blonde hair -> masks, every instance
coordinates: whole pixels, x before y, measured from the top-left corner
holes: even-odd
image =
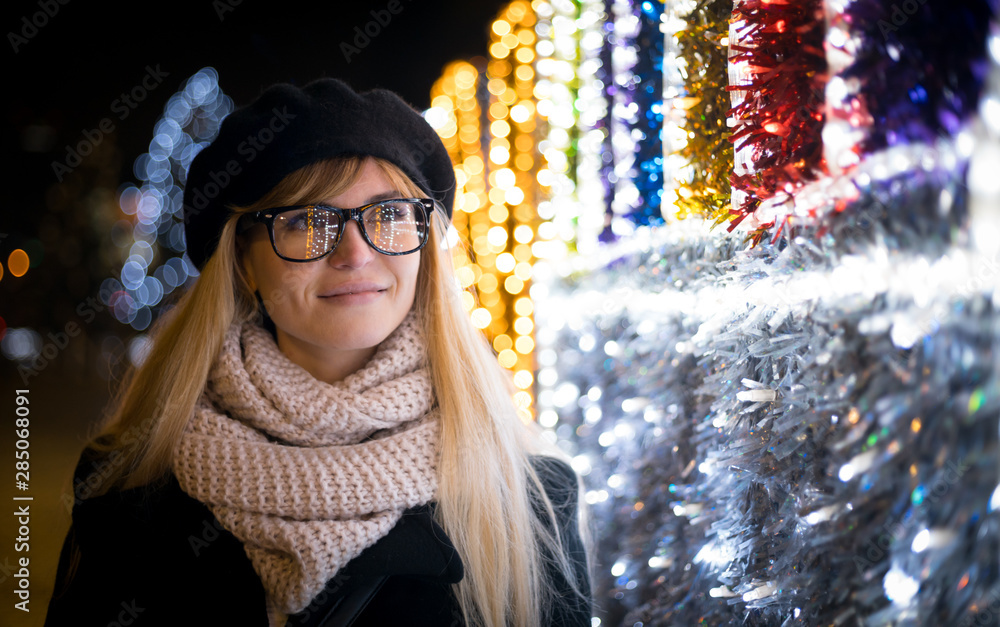
[[[553,505],[530,458],[538,454],[559,455],[519,418],[511,398],[512,385],[482,334],[472,326],[464,309],[447,246],[447,222],[441,211],[434,211],[429,241],[421,256],[414,308],[427,340],[428,359],[442,419],[439,482],[436,517],[462,557],[465,575],[455,590],[466,624],[495,626],[543,624],[553,587],[545,582],[546,568],[555,568],[582,599],[586,598],[569,560]],[[241,244],[235,229],[238,215],[271,206],[312,202],[344,192],[356,181],[367,158],[353,157],[325,160],[293,172],[253,206],[237,209],[223,229],[218,246],[192,288],[158,322],[151,333],[152,346],[143,363],[130,374],[108,422],[95,439],[94,448],[115,452],[115,462],[104,473],[101,492],[115,486],[127,488],[149,484],[169,474],[172,453],[205,386],[210,367],[230,325],[262,316],[241,262]],[[392,163],[373,159],[400,193],[423,196],[418,187]]]

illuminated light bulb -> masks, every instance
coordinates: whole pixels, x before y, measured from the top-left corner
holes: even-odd
[[[519,40],[517,36],[510,33],[504,35],[500,38],[500,42],[503,47],[510,50],[516,48],[520,44]]]
[[[930,544],[931,535],[929,529],[923,529],[915,536],[911,544],[911,550],[915,553],[920,553],[927,549]]]
[[[484,164],[481,158],[475,154],[465,159],[462,166],[466,173],[471,176],[475,176],[483,173],[484,169]]]
[[[449,112],[442,108],[433,106],[424,113],[424,117],[427,121],[429,125],[437,131],[449,124]]]
[[[526,410],[531,407],[533,400],[531,394],[525,391],[522,391],[515,393],[513,398],[515,405],[520,409]]]
[[[463,143],[472,143],[478,140],[479,132],[478,128],[474,125],[465,124],[459,131],[459,140]]]
[[[505,252],[497,256],[495,266],[498,271],[507,274],[514,270],[516,263],[515,257],[511,253]]]
[[[508,149],[500,146],[490,149],[490,161],[498,165],[502,165],[507,163],[510,157]]]
[[[509,212],[503,204],[494,204],[490,206],[489,215],[490,220],[495,223],[503,223],[509,218]],[[502,203],[504,199],[502,193],[499,193],[497,199]]]
[[[772,134],[784,137],[790,134],[790,129],[787,125],[780,123],[773,122],[769,122],[764,125],[764,129],[768,132]]]
[[[525,21],[527,17],[531,21],[533,21],[533,16],[530,12],[530,5],[526,2],[512,2],[507,11],[507,13],[514,21],[519,22]]]
[[[489,253],[490,251],[490,246],[489,242],[486,237],[476,237],[473,241],[473,249],[476,254],[481,257]]]
[[[495,42],[490,47],[490,54],[495,58],[501,59],[506,57],[509,53],[511,51],[500,42]]]
[[[518,356],[513,350],[508,349],[501,351],[498,355],[498,363],[505,368],[512,368],[517,362]]]
[[[482,205],[477,194],[471,193],[467,193],[462,195],[462,199],[460,205],[460,210],[467,213],[472,213],[479,209]]]
[[[499,226],[491,228],[488,233],[488,241],[491,246],[501,247],[505,245],[508,237],[506,229]]]
[[[521,47],[516,50],[515,55],[516,60],[523,64],[529,64],[534,60],[535,56],[534,52],[531,48],[525,47]],[[515,70],[515,75],[519,80],[530,81],[534,76],[534,70],[528,65],[522,65]]]
[[[22,249],[15,249],[8,255],[7,266],[10,273],[13,277],[21,277],[28,271],[30,264],[29,255]]]
[[[480,291],[484,293],[488,293],[496,291],[499,286],[499,280],[492,274],[483,274],[480,278],[477,283]]]
[[[539,413],[538,424],[544,428],[554,428],[558,423],[558,414],[552,410],[545,410]],[[584,465],[580,462],[577,462],[577,458],[574,458],[572,464],[575,471],[580,472],[578,466]]]
[[[515,266],[514,275],[522,281],[526,281],[530,279],[533,273],[531,264],[527,262],[520,262]]]
[[[512,187],[504,192],[504,203],[511,205],[519,205],[525,200],[525,193],[518,187]]]
[[[499,334],[494,338],[493,347],[498,353],[513,348],[513,341],[508,334]]]
[[[509,115],[512,120],[517,123],[523,123],[528,120],[531,114],[528,108],[521,102],[510,108]]]
[[[490,126],[490,131],[494,137],[506,137],[511,131],[510,125],[504,120],[495,120]]]
[[[527,389],[532,385],[534,378],[531,372],[527,370],[521,370],[516,372],[513,379],[515,386],[521,389]]]
[[[504,168],[498,170],[491,175],[495,182],[495,186],[505,190],[510,188],[516,184],[516,175],[510,168]],[[496,122],[493,124],[503,124],[507,127],[506,122]]]
[[[488,69],[487,73],[490,78],[502,78],[505,76],[509,75],[512,70],[511,64],[507,61],[500,59],[493,59],[488,65]]]
[[[916,595],[919,590],[920,586],[919,582],[903,572],[894,564],[883,578],[883,588],[885,592],[885,596],[890,599],[893,603],[901,607],[908,606],[912,598]]]
[[[493,102],[488,109],[489,116],[493,119],[502,119],[508,116],[509,109],[503,102]]]
[[[514,304],[514,309],[517,314],[521,316],[530,316],[533,312],[534,308],[531,298],[523,297],[516,300]]]
[[[492,28],[493,31],[496,35],[501,36],[505,35],[511,32],[511,24],[504,20],[498,20],[493,23]]]
[[[840,469],[838,473],[838,477],[841,481],[846,482],[850,481],[855,475],[855,470],[852,465],[849,463],[843,465]]]
[[[532,228],[529,225],[523,224],[516,227],[514,231],[514,239],[518,242],[523,244],[528,243],[533,239],[534,235]]]
[[[531,353],[535,345],[534,340],[529,336],[522,336],[517,338],[515,345],[517,352],[526,355]]]
[[[451,111],[455,106],[454,102],[450,96],[442,94],[434,97],[431,101],[431,108],[440,110],[446,112]]]
[[[476,328],[483,329],[489,326],[492,320],[492,317],[489,311],[481,307],[474,310],[470,316],[473,324]]]
[[[459,282],[460,286],[464,289],[469,287],[475,280],[475,275],[471,267],[466,266],[455,269],[455,275]]]
[[[517,334],[526,336],[530,334],[534,328],[534,324],[530,317],[518,317],[514,323],[514,329]]]
[[[518,170],[527,171],[531,169],[534,165],[534,158],[529,154],[522,152],[515,157],[515,166]]]
[[[470,89],[474,86],[477,76],[477,72],[471,69],[463,67],[456,72],[455,82],[460,91],[466,91]]]
[[[515,276],[508,276],[504,282],[504,289],[511,294],[516,294],[522,291],[524,286],[523,280]]]
[[[488,309],[492,312],[495,307],[500,304],[501,297],[498,291],[494,291],[492,292],[483,292],[479,294],[480,300],[480,304]],[[496,324],[496,315],[494,315],[494,321]],[[505,329],[500,329],[496,332],[501,332]]]

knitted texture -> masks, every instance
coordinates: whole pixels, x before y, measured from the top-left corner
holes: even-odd
[[[173,470],[183,491],[206,504],[223,526],[240,539],[271,600],[288,614],[303,610],[336,572],[393,528],[404,510],[436,498],[439,424],[422,340],[411,315],[384,341],[366,366],[335,385],[319,381],[284,355],[266,330],[253,322],[231,327],[210,373],[205,392],[174,453]]]

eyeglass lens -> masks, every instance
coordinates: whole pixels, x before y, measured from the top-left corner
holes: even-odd
[[[322,256],[333,247],[343,226],[338,213],[311,206],[281,213],[275,217],[273,225],[274,244],[277,252],[282,256],[290,259],[307,260]],[[425,209],[419,202],[403,201],[391,201],[377,204],[365,210],[361,216],[360,224],[374,248],[382,253],[397,254],[412,252],[420,248],[427,230],[427,218]]]

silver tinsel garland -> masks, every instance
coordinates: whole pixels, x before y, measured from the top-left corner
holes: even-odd
[[[1000,278],[1000,259],[988,259],[968,245],[963,153],[942,145],[934,157],[876,179],[863,174],[851,182],[856,196],[823,230],[803,229],[788,240],[749,249],[737,238],[687,222],[653,231],[647,242],[610,252],[586,268],[552,268],[547,297],[539,300],[539,419],[584,475],[596,540],[596,614],[604,625],[990,625],[1000,624],[1000,471],[998,453],[1000,414],[996,317],[992,288]]]

